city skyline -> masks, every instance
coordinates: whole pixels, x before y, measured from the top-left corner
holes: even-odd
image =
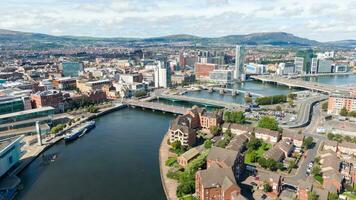
[[[2,14],[0,22],[0,29],[42,33],[54,35],[90,36],[101,37],[153,37],[178,34],[188,34],[205,37],[217,37],[227,35],[234,35],[264,32],[287,32],[298,36],[323,42],[338,40],[353,39],[356,31],[356,23],[349,20],[356,17],[356,7],[352,0],[346,0],[326,3],[320,0],[306,1],[290,1],[286,2],[278,0],[270,2],[264,2],[257,0],[247,2],[227,0],[222,1],[212,0],[206,0],[202,2],[197,2],[189,0],[177,3],[157,0],[144,1],[138,0],[131,1],[125,0],[118,1],[114,0],[78,0],[74,2],[51,0],[44,3],[37,0],[32,0],[24,2],[20,0],[8,0],[0,3],[0,10]]]

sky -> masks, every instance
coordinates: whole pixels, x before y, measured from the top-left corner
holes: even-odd
[[[287,32],[298,36],[321,41],[329,41],[349,39],[356,39],[356,0],[230,0],[105,0],[0,0],[0,29],[4,29],[60,35],[107,37],[151,37],[178,34],[190,34],[199,36],[210,37],[239,34],[246,34],[260,32]]]

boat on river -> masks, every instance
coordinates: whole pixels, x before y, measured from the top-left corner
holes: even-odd
[[[82,124],[81,124],[73,129],[68,133],[64,135],[64,139],[66,143],[67,142],[73,141],[82,136],[88,132],[95,127],[95,121],[89,121]]]

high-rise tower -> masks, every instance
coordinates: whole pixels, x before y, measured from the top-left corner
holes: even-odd
[[[244,62],[245,52],[245,48],[243,46],[237,45],[236,46],[235,63],[234,76],[234,80],[241,80],[241,79],[243,72]]]

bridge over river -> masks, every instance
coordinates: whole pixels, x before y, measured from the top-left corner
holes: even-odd
[[[187,96],[176,95],[168,94],[163,94],[162,92],[162,94],[155,96],[160,99],[164,99],[172,101],[183,101],[195,103],[198,105],[202,105],[208,107],[213,107],[231,109],[245,109],[246,107],[245,105],[229,102],[214,100],[210,99],[193,97]]]
[[[297,79],[291,79],[283,77],[271,76],[264,75],[262,76],[251,76],[250,78],[264,82],[269,83],[274,83],[287,86],[291,88],[301,88],[314,91],[320,92],[326,94],[333,94],[338,93],[343,94],[347,94],[351,91],[348,89],[349,88],[332,85],[319,83]]]

